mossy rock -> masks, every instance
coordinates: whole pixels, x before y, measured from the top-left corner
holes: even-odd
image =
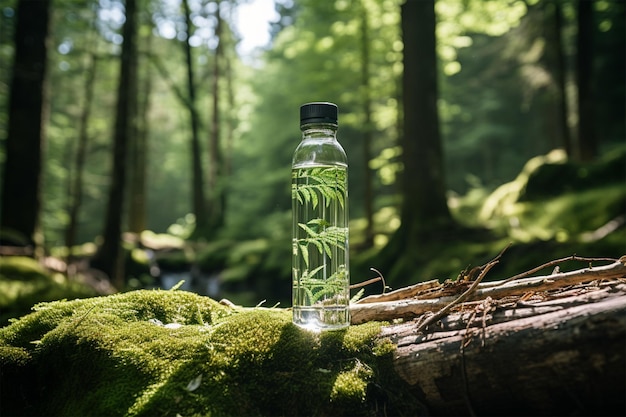
[[[626,171],[626,147],[620,147],[605,155],[600,159],[591,163],[579,163],[562,160],[557,162],[547,162],[539,165],[529,173],[518,201],[534,201],[569,192],[584,190],[596,187],[601,187],[611,184],[623,184]]]
[[[252,308],[228,308],[206,297],[182,291],[143,290],[103,297],[41,304],[35,307],[35,311],[0,330],[0,415],[126,415],[130,416],[287,415],[416,415],[418,403],[413,400],[393,371],[391,363],[394,347],[387,339],[378,339],[381,323],[371,323],[351,327],[347,330],[314,334],[292,325],[289,311],[282,309]]]
[[[9,319],[19,317],[29,313],[33,305],[40,302],[63,299],[84,298],[98,295],[94,289],[80,282],[70,280],[60,273],[53,273],[46,270],[34,258],[18,256],[0,257],[0,326],[7,324]]]

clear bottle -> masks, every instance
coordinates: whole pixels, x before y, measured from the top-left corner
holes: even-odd
[[[300,125],[303,139],[293,154],[292,172],[293,262],[292,266],[293,282],[293,322],[297,325],[314,331],[342,329],[350,324],[349,301],[348,192],[348,169],[346,153],[337,140],[337,107],[334,103],[315,102],[302,105],[300,109]]]

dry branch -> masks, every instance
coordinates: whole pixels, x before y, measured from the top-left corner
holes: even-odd
[[[391,321],[395,319],[410,319],[418,317],[425,313],[438,311],[456,300],[461,292],[467,289],[468,283],[464,282],[454,283],[448,285],[430,281],[385,294],[377,298],[368,297],[351,306],[352,323],[357,324],[375,320],[380,321]],[[599,280],[607,280],[619,278],[626,278],[626,255],[619,260],[607,265],[585,268],[569,272],[514,280],[509,279],[498,282],[480,283],[466,301],[474,301],[486,298],[499,299],[512,296],[521,297],[529,293],[536,293],[559,289],[569,286]],[[392,301],[370,301],[383,299]],[[408,298],[401,299],[401,295]]]

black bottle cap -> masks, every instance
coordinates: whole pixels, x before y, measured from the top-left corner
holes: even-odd
[[[338,109],[336,104],[328,102],[313,102],[304,104],[300,108],[300,126],[311,123],[322,123],[337,124],[337,119]]]

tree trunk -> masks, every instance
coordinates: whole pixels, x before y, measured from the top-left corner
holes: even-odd
[[[597,155],[597,149],[598,145],[594,129],[593,65],[593,2],[588,0],[578,0],[577,15],[578,34],[577,39],[577,57],[576,61],[577,73],[578,99],[578,152],[580,160],[585,162],[593,160]]]
[[[409,274],[416,270],[418,259],[415,255],[421,252],[425,241],[436,239],[446,239],[449,231],[456,228],[447,205],[442,142],[439,129],[436,44],[436,23],[434,0],[407,0],[401,7],[402,33],[404,45],[403,63],[404,69],[402,80],[403,126],[401,139],[403,170],[400,180],[402,197],[401,212],[401,225],[378,255],[376,260],[378,267],[391,270],[388,276],[391,280]],[[407,254],[399,258],[397,254]]]
[[[421,237],[439,229],[447,227],[453,222],[447,205],[442,143],[439,129],[436,44],[436,22],[434,6],[434,0],[409,0],[402,7],[402,26],[404,46],[404,73],[403,78],[404,100],[404,120],[403,153],[404,171],[402,217],[403,226],[409,230],[409,235],[415,242]]]
[[[87,66],[85,70],[84,93],[84,102],[79,122],[78,143],[75,155],[74,164],[74,171],[71,183],[69,189],[69,203],[68,212],[69,222],[65,234],[65,244],[68,249],[68,264],[72,260],[71,248],[76,244],[76,236],[78,231],[79,215],[82,203],[83,191],[83,180],[84,168],[89,140],[88,135],[88,129],[93,101],[96,73],[96,67],[97,59],[94,53],[90,53],[87,58]]]
[[[224,50],[225,78],[226,79],[227,111],[225,150],[225,154],[223,158],[223,165],[224,167],[222,175],[223,181],[222,204],[222,208],[224,215],[224,222],[226,216],[228,204],[228,187],[232,171],[233,149],[234,136],[236,121],[236,104],[233,77],[233,72],[232,65],[234,49],[232,46],[232,31],[227,24],[228,32],[228,41],[229,49],[226,51],[225,37],[223,32],[220,41]],[[232,15],[228,20],[232,22]]]
[[[600,301],[587,296],[570,297],[559,301],[517,306],[485,313],[481,311],[475,316],[473,325],[466,329],[471,312],[456,315],[442,321],[434,333],[417,336],[413,333],[411,325],[393,326],[384,330],[398,346],[394,362],[396,372],[411,386],[414,393],[433,415],[606,415],[623,413],[626,405],[624,398],[626,375],[625,347],[626,343],[626,287],[621,283],[621,288],[605,293]]]
[[[222,176],[223,174],[223,157],[220,142],[220,133],[221,129],[220,120],[220,87],[221,69],[220,67],[224,52],[222,41],[223,20],[220,14],[220,1],[216,1],[217,6],[215,12],[216,22],[216,26],[214,35],[217,41],[214,55],[212,85],[212,105],[211,124],[209,140],[209,165],[210,221],[209,219],[211,232],[223,225],[224,219],[223,204],[224,193]]]
[[[371,146],[373,130],[372,121],[370,86],[370,73],[369,69],[370,53],[370,44],[368,14],[365,4],[361,3],[361,87],[363,91],[362,97],[362,101],[364,120],[363,147],[364,171],[364,184],[365,190],[364,197],[366,225],[364,246],[369,247],[373,246],[374,239],[373,226],[373,182],[372,171],[369,166],[369,162],[371,158]]]
[[[42,238],[37,236],[39,227],[41,206],[41,194],[42,158],[45,129],[47,94],[46,80],[47,76],[47,40],[49,28],[50,1],[38,1],[20,0],[17,5],[17,22],[14,39],[15,51],[10,91],[8,133],[5,148],[6,157],[4,165],[0,226],[1,242],[22,246],[32,246],[43,243]]]
[[[191,13],[188,0],[183,0],[182,4],[185,16],[186,26],[186,40],[184,44],[186,60],[188,108],[190,113],[191,131],[191,148],[192,182],[193,209],[196,219],[196,228],[194,233],[196,236],[205,234],[207,228],[206,198],[205,195],[202,162],[202,154],[200,145],[199,130],[200,122],[196,105],[195,84],[194,68],[193,64],[192,47],[190,43],[193,28],[191,20]]]
[[[119,290],[124,289],[124,258],[121,244],[122,222],[126,187],[128,146],[131,134],[136,133],[137,95],[137,46],[136,42],[137,24],[137,15],[136,0],[126,0],[125,21],[123,28],[123,43],[121,55],[121,65],[117,96],[116,117],[113,146],[113,166],[111,174],[111,182],[108,199],[105,225],[103,235],[103,242],[93,262],[94,266],[103,271],[109,276],[114,286]]]
[[[569,157],[572,157],[572,141],[569,128],[567,121],[568,113],[566,83],[565,51],[563,47],[562,35],[563,29],[563,13],[561,9],[561,3],[557,1],[543,4],[545,17],[544,21],[546,36],[547,63],[548,71],[553,75],[554,81],[551,90],[553,91],[552,98],[556,116],[554,122],[556,126],[555,139],[555,147],[562,146]]]
[[[145,71],[142,88],[140,94],[142,99],[138,106],[138,113],[137,134],[133,143],[131,155],[131,171],[129,221],[129,231],[138,234],[147,229],[147,222],[146,218],[147,214],[146,205],[147,194],[146,183],[148,152],[148,145],[149,129],[148,116],[150,108],[150,100],[152,85],[152,77],[149,65],[145,65]],[[151,52],[151,43],[152,37],[151,30],[145,38],[146,50],[149,56]]]
[[[450,304],[451,293],[463,291],[469,283],[424,283],[376,297],[391,301],[351,305],[353,323],[365,320],[363,308],[372,307],[382,313],[367,320],[390,320],[401,317],[418,319],[385,327],[380,336],[391,340],[397,347],[393,360],[395,372],[409,385],[409,391],[422,403],[428,415],[623,415],[626,405],[626,286],[626,256],[612,264],[545,276],[479,284],[468,301],[454,306],[454,311],[423,326],[432,313]],[[443,293],[443,297],[431,298]]]

